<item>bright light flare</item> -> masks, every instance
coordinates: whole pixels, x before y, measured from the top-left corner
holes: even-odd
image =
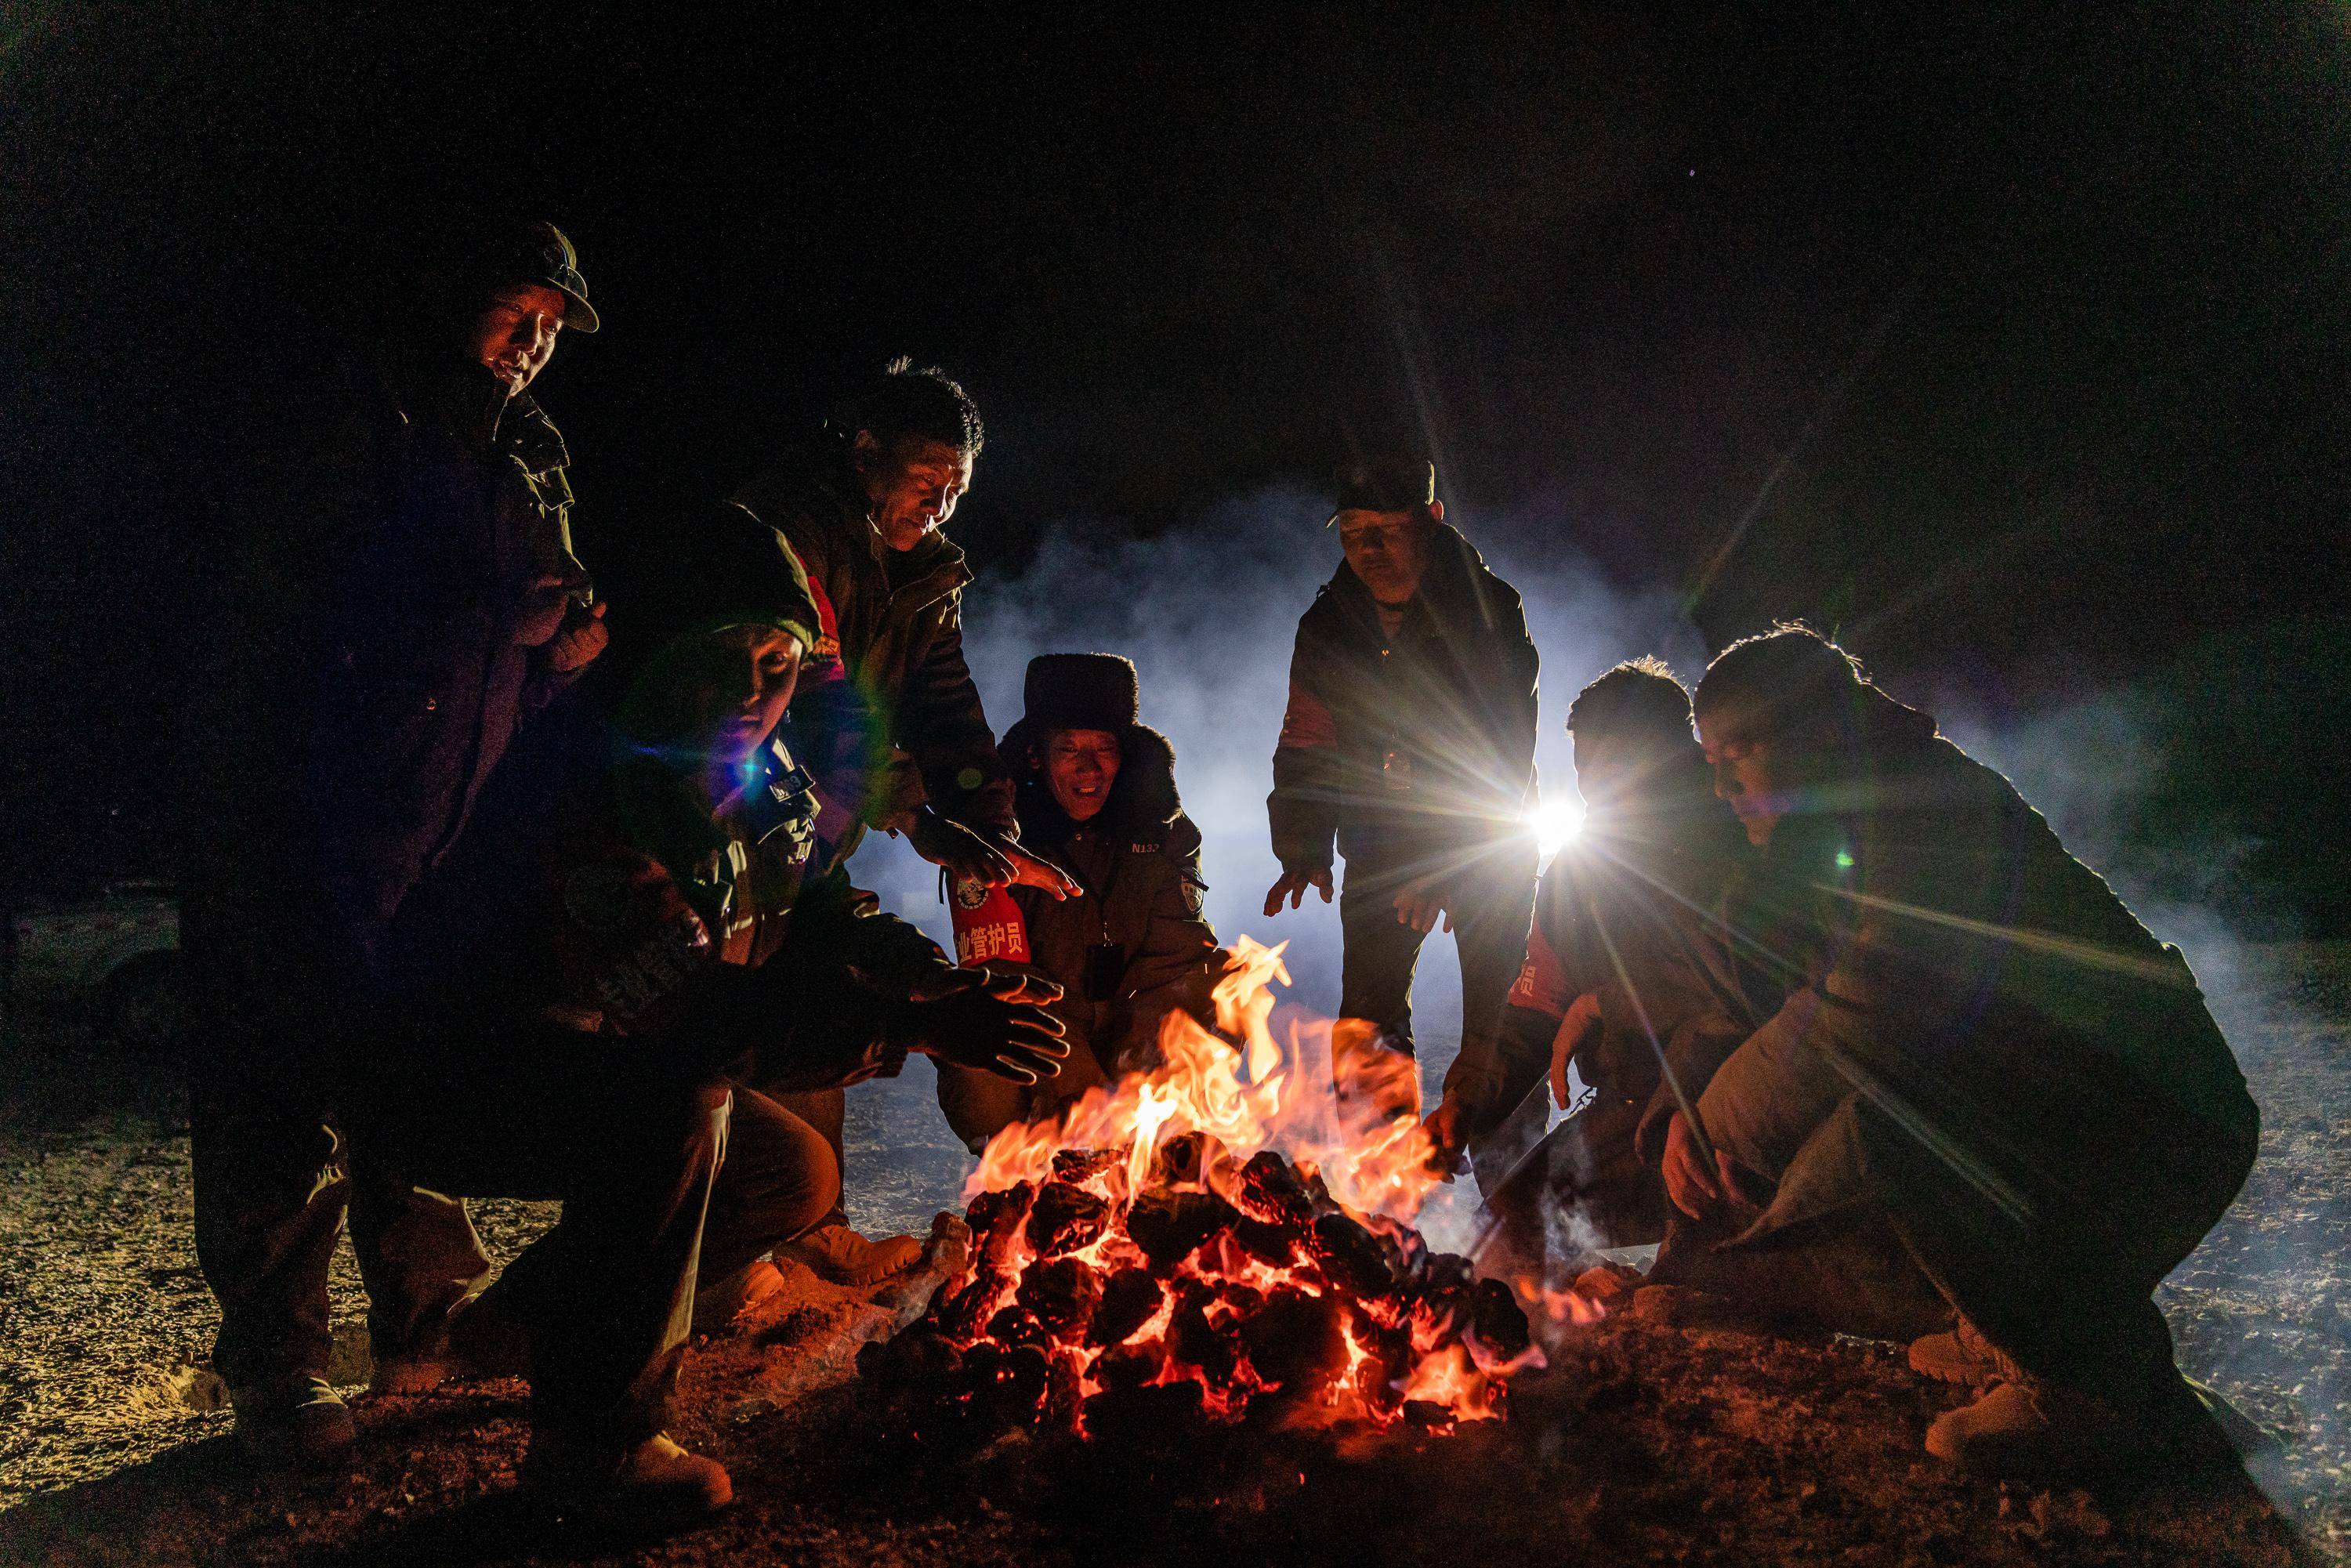
[[[1546,800],[1527,812],[1524,820],[1537,838],[1540,856],[1547,861],[1579,834],[1584,823],[1585,810],[1582,801],[1574,800]]]

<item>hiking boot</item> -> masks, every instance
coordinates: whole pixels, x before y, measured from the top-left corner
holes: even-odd
[[[236,1438],[248,1455],[262,1461],[322,1468],[342,1458],[354,1445],[358,1434],[349,1408],[323,1379],[310,1378],[278,1385],[230,1389]]]
[[[1924,1446],[1929,1454],[1975,1477],[2047,1486],[2122,1468],[2163,1445],[2161,1435],[2146,1422],[2131,1419],[2112,1404],[2083,1391],[2038,1378],[2002,1382],[1970,1405],[1940,1415],[1928,1427]]]
[[[2025,1375],[2012,1360],[1991,1342],[1964,1317],[1959,1317],[1950,1332],[1928,1334],[1914,1341],[1908,1349],[1908,1363],[1913,1371],[1938,1381],[1980,1387],[1999,1380],[2019,1381]]]
[[[777,1250],[806,1264],[821,1278],[836,1283],[863,1287],[913,1270],[922,1259],[923,1244],[916,1237],[904,1235],[871,1240],[843,1224],[821,1226]]]
[[[674,1529],[695,1523],[730,1504],[733,1496],[729,1475],[717,1461],[686,1451],[663,1432],[616,1454],[535,1437],[524,1467],[523,1483],[550,1507],[566,1513],[576,1511],[591,1525],[632,1531]]]
[[[690,1331],[696,1335],[712,1335],[728,1332],[742,1316],[786,1287],[782,1271],[770,1260],[761,1259],[705,1285],[697,1283]]]
[[[433,1344],[411,1348],[377,1359],[370,1387],[377,1395],[414,1396],[428,1393],[449,1382],[468,1383],[529,1375],[528,1336],[507,1307],[507,1298],[494,1289],[455,1307]]]

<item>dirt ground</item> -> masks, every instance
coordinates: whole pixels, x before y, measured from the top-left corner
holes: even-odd
[[[524,1437],[519,1385],[413,1400],[359,1399],[362,1445],[348,1473],[305,1479],[249,1470],[227,1440],[217,1381],[201,1365],[214,1318],[188,1243],[187,1138],[168,1072],[95,1049],[66,1028],[17,1025],[0,1050],[0,1563],[320,1563],[1329,1562],[1458,1562],[1466,1542],[1530,1561],[1918,1563],[2351,1563],[2351,943],[2243,949],[2232,976],[2204,975],[2263,1108],[2262,1159],[2229,1218],[2161,1290],[2184,1366],[2290,1438],[2257,1478],[2147,1475],[2094,1491],[2037,1491],[1958,1480],[1918,1449],[1923,1424],[1954,1396],[1909,1375],[1898,1348],[1845,1339],[1772,1338],[1624,1312],[1564,1342],[1549,1369],[1513,1388],[1513,1418],[1446,1437],[1253,1437],[1181,1455],[1008,1439],[975,1455],[925,1449],[879,1423],[845,1380],[855,1346],[904,1314],[904,1300],[872,1302],[799,1276],[747,1335],[699,1347],[687,1369],[679,1436],[724,1458],[737,1480],[738,1505],[709,1529],[657,1545],[594,1539],[527,1511],[511,1491]],[[871,1228],[917,1228],[951,1197],[965,1164],[914,1082],[861,1093],[852,1108],[853,1217]],[[340,1377],[364,1378],[358,1289],[346,1260],[336,1282]],[[548,1219],[543,1207],[492,1203],[479,1220],[496,1255],[510,1255]]]

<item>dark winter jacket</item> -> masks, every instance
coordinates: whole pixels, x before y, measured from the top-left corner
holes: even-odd
[[[1008,834],[1016,831],[1011,794],[962,645],[959,594],[972,578],[962,550],[935,530],[908,552],[891,551],[874,530],[865,493],[842,440],[829,431],[799,446],[737,492],[734,500],[785,535],[817,592],[821,622],[815,662],[836,660],[869,715],[866,822],[895,825],[925,799],[944,815]],[[830,753],[857,738],[841,737],[842,715],[837,704],[822,722],[806,722],[820,774],[831,770]],[[810,704],[830,703],[828,685],[820,677],[806,678]]]
[[[392,943],[395,998],[415,1038],[444,1050],[493,1049],[500,1028],[562,1028],[693,1055],[696,1065],[776,1091],[832,1087],[899,1069],[905,1051],[884,1040],[884,1022],[914,982],[948,967],[937,946],[835,871],[804,883],[782,873],[790,857],[761,851],[762,826],[734,817],[716,821],[667,762],[622,739],[587,705],[567,706],[518,747],[463,843],[417,890],[401,912]]]
[[[1486,569],[1478,552],[1452,528],[1439,523],[1421,587],[1393,640],[1383,632],[1370,591],[1343,563],[1300,621],[1292,663],[1289,705],[1274,758],[1275,787],[1268,802],[1275,852],[1286,869],[1329,867],[1334,845],[1350,862],[1364,856],[1388,863],[1458,849],[1520,830],[1523,812],[1537,796],[1534,770],[1538,662],[1517,592]]]
[[[1599,1033],[1581,1046],[1574,1059],[1580,1079],[1612,1098],[1669,1104],[1657,1060],[1661,1048],[1693,1096],[1744,1036],[1735,984],[1722,970],[1728,946],[1719,921],[1728,885],[1751,855],[1735,816],[1714,796],[1704,761],[1693,756],[1689,765],[1637,809],[1588,821],[1583,833],[1557,854],[1541,877],[1522,968],[1494,1037],[1468,1040],[1447,1077],[1446,1093],[1461,1099],[1473,1134],[1495,1127],[1544,1079],[1557,1030],[1576,998],[1591,992],[1599,1002]]]
[[[1936,734],[1932,719],[1865,687],[1853,734],[1855,765],[1842,786],[1778,822],[1760,873],[1767,894],[1750,898],[1788,967],[1782,998],[1740,1051],[1763,1052],[1793,1043],[1818,1054],[1869,1098],[1928,1136],[1980,1144],[1966,1151],[1980,1164],[2026,1182],[2031,1150],[2001,1147],[2000,1122],[2054,1121],[2095,1137],[2102,1108],[2118,1098],[2167,1106],[2179,1147],[2241,1141],[2255,1116],[2241,1074],[2180,953],[2152,936],[2098,874],[2068,853],[2043,817],[2001,777]],[[1949,1131],[1965,1124],[1988,1129],[1979,1141]]]
[[[569,554],[568,455],[557,429],[528,395],[508,400],[501,384],[482,372],[404,401],[366,528],[340,572],[308,743],[308,774],[323,878],[343,916],[365,943],[389,921],[406,894],[456,842],[483,789],[521,724],[569,681],[548,669],[545,651],[514,642],[527,591],[549,570],[587,583]]]
[[[1029,756],[1041,738],[1024,719],[1005,736],[1005,755],[1020,778],[1018,799],[1023,842],[1069,871],[1085,891],[1058,903],[1038,889],[1014,887],[1011,894],[1023,918],[1033,967],[1064,988],[1064,998],[1051,1009],[1064,1022],[1072,1049],[1091,1049],[1107,1078],[1155,1065],[1162,1021],[1174,1009],[1204,1015],[1217,943],[1203,914],[1199,831],[1179,806],[1171,746],[1158,732],[1136,724],[1123,730],[1122,764],[1102,810],[1091,822],[1077,824],[1060,810]],[[1091,953],[1103,945],[1117,949],[1105,967],[1112,984],[1101,993],[1089,995]]]

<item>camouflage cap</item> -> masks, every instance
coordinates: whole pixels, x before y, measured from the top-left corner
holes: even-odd
[[[545,285],[565,295],[569,303],[563,324],[568,330],[593,334],[600,327],[599,316],[589,301],[587,285],[578,268],[576,249],[566,235],[549,222],[526,222],[494,235],[479,250],[474,275],[492,287],[524,283]]]
[[[1433,464],[1423,458],[1377,455],[1355,458],[1341,465],[1332,476],[1333,511],[1326,525],[1335,522],[1339,514],[1352,510],[1397,512],[1429,507],[1435,500],[1436,476]]]

